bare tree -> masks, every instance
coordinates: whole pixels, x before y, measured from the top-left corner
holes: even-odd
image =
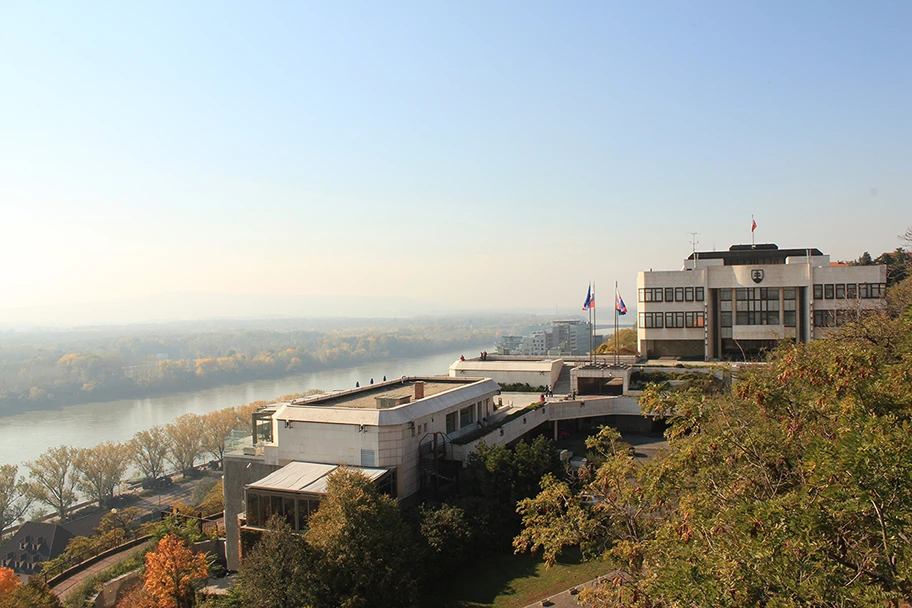
[[[115,489],[123,479],[130,459],[130,450],[125,444],[111,442],[105,442],[90,448],[79,449],[75,451],[74,466],[78,474],[78,486],[80,490],[98,502],[99,506],[103,506],[113,498]]]
[[[140,470],[147,479],[154,480],[162,476],[164,472],[164,465],[168,450],[169,441],[165,430],[161,427],[156,426],[146,431],[141,431],[135,434],[129,445],[132,461]]]
[[[192,471],[196,460],[203,454],[203,425],[202,418],[195,414],[189,413],[181,416],[164,428],[169,442],[167,460],[179,471],[185,474]]]
[[[25,466],[29,469],[29,477],[33,482],[31,486],[36,499],[54,508],[61,521],[65,519],[71,507],[76,503],[77,497],[75,491],[78,478],[74,465],[75,451],[67,446],[61,446],[56,448],[52,448],[42,454],[34,461],[26,462]]]
[[[34,498],[24,477],[17,477],[19,467],[9,464],[0,465],[0,533],[26,513]]]

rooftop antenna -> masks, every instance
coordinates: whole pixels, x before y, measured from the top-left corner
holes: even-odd
[[[696,247],[699,242],[696,238],[700,233],[694,232],[690,232],[691,237],[692,251],[692,256],[695,264],[697,260]]]

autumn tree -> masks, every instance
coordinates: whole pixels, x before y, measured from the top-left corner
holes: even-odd
[[[634,328],[625,328],[610,336],[597,348],[596,353],[599,354],[615,353],[616,336],[617,340],[618,354],[636,354],[638,351],[637,330]]]
[[[0,567],[0,597],[12,594],[13,590],[21,584],[19,578],[12,569],[4,567]]]
[[[10,464],[0,465],[0,531],[4,530],[24,515],[32,503],[33,495],[24,477],[18,476],[18,467]]]
[[[26,585],[18,584],[18,576],[10,587],[6,582],[6,591],[1,590],[4,582],[0,582],[0,608],[61,608],[61,604],[57,597],[48,590],[41,582],[40,578],[34,577]],[[0,568],[0,581],[8,580],[5,571],[13,572],[7,568]]]
[[[157,426],[148,430],[137,432],[129,443],[131,460],[139,469],[148,480],[156,480],[164,474],[164,464],[168,454],[169,444],[168,436],[163,428]]]
[[[413,545],[410,532],[402,520],[397,502],[388,496],[379,494],[373,482],[355,469],[340,468],[330,476],[327,482],[327,494],[316,513],[311,517],[305,539],[315,553],[310,604],[313,608],[356,608],[412,606],[416,599],[416,583],[413,573]]]
[[[237,588],[237,593],[243,605],[252,608],[296,608],[309,605],[311,580],[315,567],[314,554],[303,537],[294,533],[288,524],[280,516],[272,516],[267,523],[267,527],[251,550],[245,555]]]
[[[206,579],[208,575],[208,563],[204,554],[191,551],[177,536],[167,535],[159,541],[156,549],[146,555],[145,571],[143,577],[145,592],[154,599],[158,608],[192,608],[194,595],[194,585],[198,582]]]
[[[55,509],[59,518],[64,521],[70,509],[76,502],[77,498],[75,490],[78,480],[78,475],[75,468],[75,461],[76,451],[66,446],[62,446],[55,448],[51,448],[39,456],[35,461],[28,462],[24,464],[29,470],[29,477],[32,482],[31,487],[37,499]]]
[[[116,442],[105,442],[90,448],[83,448],[75,450],[74,466],[77,472],[78,488],[86,495],[91,497],[98,502],[99,506],[103,506],[114,498],[114,491],[123,479],[130,459],[130,448],[126,445]]]
[[[233,407],[207,413],[201,417],[202,427],[202,449],[219,461],[220,466],[223,459],[227,439],[233,430],[241,425],[237,412]]]
[[[767,365],[740,371],[731,391],[705,392],[697,385],[674,387],[651,385],[640,400],[643,410],[670,416],[667,454],[630,469],[621,450],[606,458],[589,485],[595,500],[577,502],[555,483],[548,483],[535,500],[523,503],[527,526],[517,546],[555,551],[569,544],[594,540],[616,574],[614,582],[583,593],[585,602],[605,607],[707,606],[791,606],[906,605],[912,597],[912,550],[906,540],[912,535],[912,319],[908,314],[895,318],[877,315],[837,330],[827,338],[806,344],[785,344],[769,356]]]
[[[201,417],[192,413],[188,413],[181,416],[164,428],[168,441],[168,452],[166,458],[177,470],[186,475],[194,470],[195,461],[199,459],[203,451],[203,426]]]

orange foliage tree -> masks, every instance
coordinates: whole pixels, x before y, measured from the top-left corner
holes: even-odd
[[[190,608],[193,603],[194,591],[193,584],[208,577],[208,564],[204,554],[192,552],[176,535],[168,534],[158,544],[155,551],[147,554],[144,578],[144,588],[147,594],[153,598],[159,608]]]
[[[0,597],[8,594],[15,588],[20,585],[20,581],[18,577],[12,569],[3,567],[0,567]]]

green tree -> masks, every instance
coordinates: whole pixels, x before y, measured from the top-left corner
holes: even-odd
[[[424,542],[431,573],[434,577],[453,571],[467,561],[472,552],[474,543],[473,528],[464,510],[456,505],[443,505],[436,508],[425,504],[419,511],[419,523],[421,536]]]
[[[294,533],[288,524],[280,516],[272,516],[267,523],[267,530],[262,533],[258,541],[246,555],[239,576],[236,594],[242,605],[251,608],[295,608],[310,605],[310,588],[314,569],[318,567],[315,563],[313,552],[303,537]]]
[[[76,451],[66,446],[61,446],[56,448],[51,448],[42,454],[34,461],[25,463],[26,468],[28,468],[32,491],[36,499],[50,506],[55,509],[59,518],[65,520],[70,508],[76,503],[76,486],[79,479],[74,465]]]
[[[413,543],[410,532],[402,520],[397,503],[389,497],[378,493],[372,482],[357,470],[341,468],[332,474],[327,481],[327,494],[318,511],[311,517],[305,537],[315,554],[311,603],[312,608],[355,608],[412,606],[416,599],[416,583],[414,575]]]

